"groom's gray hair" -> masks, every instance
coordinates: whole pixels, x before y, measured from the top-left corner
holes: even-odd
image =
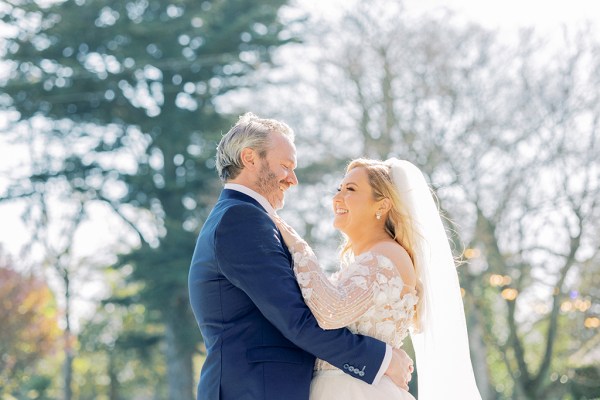
[[[238,121],[222,138],[217,148],[216,161],[216,168],[220,178],[224,183],[237,177],[244,167],[241,158],[241,153],[244,148],[251,148],[257,152],[260,158],[265,159],[270,143],[270,133],[278,133],[284,135],[293,143],[294,139],[294,132],[286,123],[272,119],[263,119],[250,112],[240,116]]]

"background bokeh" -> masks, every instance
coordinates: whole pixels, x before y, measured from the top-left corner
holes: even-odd
[[[209,0],[80,0],[54,1],[8,0],[0,4],[0,399],[193,399],[205,348],[187,302],[187,274],[196,237],[221,188],[214,167],[214,152],[221,135],[246,111],[287,122],[296,132],[300,185],[290,191],[282,214],[314,246],[327,270],[335,270],[339,237],[331,226],[330,200],[349,160],[361,156],[384,159],[393,156],[409,160],[423,169],[439,200],[457,260],[477,381],[484,399],[600,399],[600,56],[599,5],[594,1],[449,2],[381,0],[361,1]]]

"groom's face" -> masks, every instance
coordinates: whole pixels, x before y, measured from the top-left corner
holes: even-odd
[[[270,146],[264,159],[259,159],[260,167],[256,181],[257,192],[264,196],[275,209],[280,209],[284,206],[285,191],[290,187],[298,183],[294,170],[296,167],[296,150],[294,145],[283,135],[276,133],[272,133]]]

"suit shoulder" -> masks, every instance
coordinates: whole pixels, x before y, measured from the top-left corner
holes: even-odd
[[[263,226],[271,228],[275,226],[274,223],[266,212],[262,209],[253,204],[242,201],[234,200],[225,205],[218,226],[231,228],[237,226],[252,226],[256,228]]]
[[[224,206],[223,216],[230,216],[242,214],[261,216],[267,219],[270,219],[267,213],[262,209],[253,204],[239,200],[233,200]]]

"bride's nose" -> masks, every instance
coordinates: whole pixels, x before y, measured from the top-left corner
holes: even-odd
[[[332,204],[334,211],[336,208],[336,207],[341,205],[342,204],[342,200],[341,191],[337,190],[339,191],[336,191],[332,199]]]

